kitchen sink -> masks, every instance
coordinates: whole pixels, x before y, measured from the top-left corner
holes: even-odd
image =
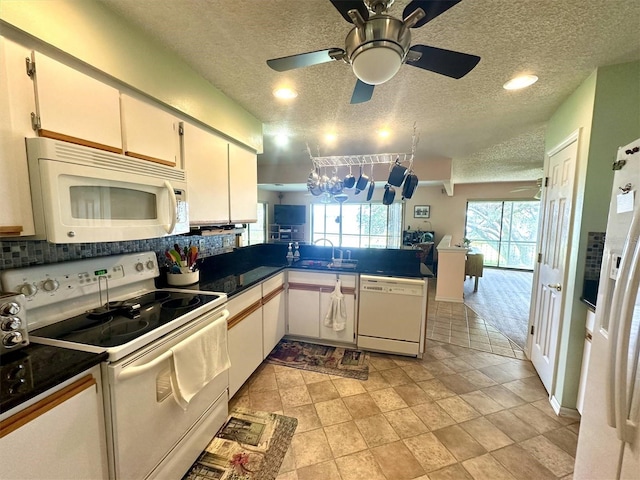
[[[328,268],[343,269],[355,269],[357,266],[357,260],[353,260],[335,259],[333,262],[328,265]]]
[[[332,261],[326,260],[322,260],[307,259],[298,261],[295,265],[299,267],[315,268],[338,269],[349,269],[351,270],[357,268],[357,260],[347,260],[335,259]]]
[[[296,266],[305,267],[328,268],[331,263],[329,260],[319,260],[308,259],[304,260],[301,260],[297,262],[296,261]]]

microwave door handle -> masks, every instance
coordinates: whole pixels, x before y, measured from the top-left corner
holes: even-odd
[[[165,188],[168,190],[170,203],[170,219],[171,219],[169,227],[165,227],[166,232],[171,235],[176,225],[178,214],[178,209],[176,196],[173,187],[169,181],[165,181],[164,184]]]
[[[633,389],[633,385],[628,385],[628,359],[630,343],[630,339],[635,303],[638,293],[638,288],[640,281],[640,268],[638,264],[640,260],[640,206],[635,209],[625,248],[626,258],[622,259],[629,264],[628,271],[624,278],[624,285],[620,285],[623,291],[617,331],[616,354],[615,376],[616,402],[616,428],[618,438],[625,442],[632,442],[635,437],[636,423],[628,418],[630,412],[629,397],[629,389]],[[638,365],[633,365],[634,371]]]

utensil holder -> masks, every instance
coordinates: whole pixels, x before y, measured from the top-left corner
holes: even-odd
[[[167,273],[167,284],[174,286],[184,286],[193,284],[199,282],[199,270],[194,271],[188,271],[184,273]]]

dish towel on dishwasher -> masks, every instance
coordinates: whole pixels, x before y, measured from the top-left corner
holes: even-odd
[[[227,346],[227,323],[226,316],[212,323],[181,342],[171,349],[172,353],[171,362],[171,385],[174,398],[181,407],[186,410],[191,399],[204,387],[219,374],[230,367],[230,361]]]
[[[344,296],[341,291],[341,281],[337,279],[336,285],[332,294],[328,312],[327,313],[324,320],[324,325],[328,327],[332,327],[334,331],[341,331],[345,329],[347,317],[346,305],[345,303]]]

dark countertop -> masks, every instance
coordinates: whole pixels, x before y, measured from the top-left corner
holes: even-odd
[[[30,399],[91,368],[107,358],[107,352],[98,354],[45,345],[31,344],[21,349],[4,355],[0,359],[0,413],[4,413]]]
[[[583,291],[581,299],[589,308],[595,312],[598,289],[599,280],[593,280],[585,279],[583,285]]]
[[[230,298],[248,289],[280,271],[289,268],[297,270],[351,274],[364,274],[393,277],[428,278],[435,276],[429,267],[420,261],[419,251],[413,250],[385,249],[352,249],[352,259],[359,261],[356,268],[323,267],[318,265],[304,266],[297,262],[288,265],[286,258],[287,245],[260,244],[255,246],[239,248],[228,253],[205,258],[200,264],[200,281],[196,284],[185,286],[186,289],[219,292],[224,292]],[[332,252],[331,247],[304,245],[300,247],[301,259],[330,260]],[[157,282],[158,289],[168,287],[162,275]]]

